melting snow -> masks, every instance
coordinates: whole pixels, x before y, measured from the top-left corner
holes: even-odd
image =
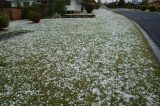
[[[18,30],[31,30],[32,32],[6,40],[0,42],[0,97],[0,104],[5,105],[9,104],[14,105],[22,104],[27,105],[44,105],[48,104],[57,105],[75,105],[79,104],[86,105],[127,105],[158,105],[160,98],[160,79],[152,73],[159,70],[153,62],[150,52],[140,33],[134,25],[126,18],[106,10],[102,9],[95,11],[96,17],[97,18],[85,19],[76,18],[78,19],[47,19],[41,20],[41,22],[37,24],[30,24],[30,22],[25,20],[10,22],[9,30],[13,31]]]

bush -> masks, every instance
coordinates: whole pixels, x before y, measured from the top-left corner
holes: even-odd
[[[125,4],[125,0],[119,0],[118,5],[119,8],[123,8],[124,7],[126,3]]]
[[[30,20],[34,23],[39,23],[40,19],[40,13],[35,11],[30,11],[28,16],[29,20]]]
[[[133,9],[133,7],[134,6],[130,5],[126,8],[131,9]]]
[[[132,6],[133,4],[131,2],[127,2],[126,4],[125,2],[124,8],[128,8]]]
[[[160,5],[158,8],[157,6],[157,11],[159,11],[160,13]]]
[[[133,8],[139,10],[137,9],[141,9],[141,5],[134,4],[133,7]]]
[[[148,4],[149,0],[142,0],[142,1],[141,5],[145,5],[148,6]]]
[[[2,29],[8,27],[9,23],[9,18],[6,14],[0,13],[0,29]]]
[[[22,8],[22,17],[23,19],[27,19],[28,18],[28,14],[30,10],[30,8],[29,7],[26,7]]]
[[[61,15],[61,16],[65,14],[66,11],[65,2],[64,0],[57,0],[54,2],[53,9],[55,14],[60,15]]]
[[[35,5],[23,7],[22,10],[22,17],[23,19],[27,19],[30,12],[31,11],[35,11],[42,12],[41,8],[44,8],[40,6],[42,5],[38,5],[34,4]]]
[[[92,13],[92,12],[94,8],[94,6],[92,5],[86,5],[85,10],[86,8],[87,13]]]
[[[140,8],[142,12],[143,11],[147,10],[147,6],[146,5],[142,5]]]
[[[156,7],[154,5],[150,5],[152,6],[149,6],[149,11],[152,12],[156,11]]]
[[[141,9],[141,6],[139,5],[138,4],[136,9]]]
[[[101,4],[96,3],[95,8],[95,9],[99,9],[101,6]]]
[[[48,14],[46,14],[50,17],[52,17],[54,14],[54,7],[53,9],[54,4],[54,0],[50,0],[50,2],[48,6],[47,5],[48,9]]]
[[[106,4],[105,3],[106,7],[111,8],[118,8],[117,4],[118,3],[115,2]]]

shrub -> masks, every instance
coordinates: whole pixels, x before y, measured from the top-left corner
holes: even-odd
[[[54,15],[54,7],[53,9],[54,5],[54,0],[50,0],[50,2],[48,6],[48,14],[46,14],[50,17]]]
[[[30,11],[28,16],[29,20],[30,20],[34,23],[38,23],[40,20],[40,13],[35,11]]]
[[[30,10],[30,7],[23,7],[22,10],[22,17],[23,19],[27,19],[28,18],[28,14]]]
[[[34,4],[31,6],[26,6],[22,8],[22,17],[23,19],[27,19],[30,12],[31,11],[37,11],[42,13],[43,11],[41,10],[45,9],[41,6],[43,5]]]
[[[94,6],[92,5],[86,5],[85,10],[86,8],[87,13],[92,13],[92,12],[94,8]]]
[[[159,11],[160,13],[160,5],[158,8],[157,6],[157,11]]]
[[[119,0],[118,5],[119,8],[121,8],[125,6],[125,0]]]
[[[135,9],[141,9],[141,5],[134,4],[133,7]]]
[[[9,18],[6,14],[0,13],[0,29],[2,29],[8,27],[9,23]]]
[[[53,7],[54,13],[62,16],[63,15],[64,15],[66,11],[65,2],[64,0],[55,0]]]
[[[147,10],[147,6],[146,5],[142,5],[140,8],[142,12],[143,11]]]
[[[133,4],[130,2],[126,2],[128,3],[125,3],[124,7],[127,8],[132,6]]]
[[[140,9],[142,7],[139,5],[138,4],[136,9]]]
[[[152,6],[149,6],[149,11],[152,12],[156,11],[156,7],[154,5],[150,5]]]
[[[149,2],[149,0],[142,0],[141,5],[145,5],[148,6]]]
[[[99,9],[101,6],[101,4],[96,3],[95,8],[95,9]]]
[[[131,5],[130,5],[126,8],[131,9],[134,7]]]
[[[111,3],[106,4],[105,3],[106,7],[111,8],[117,8],[118,7],[116,2]]]
[[[133,7],[135,9],[137,9],[137,5],[134,4]]]

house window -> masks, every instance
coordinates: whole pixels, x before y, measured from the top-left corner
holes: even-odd
[[[26,7],[30,6],[29,5],[29,2],[23,2],[23,6]]]
[[[71,5],[71,0],[66,0],[66,5]]]
[[[11,2],[8,2],[8,7],[11,7]]]
[[[36,5],[36,3],[34,2],[32,2],[32,6]]]

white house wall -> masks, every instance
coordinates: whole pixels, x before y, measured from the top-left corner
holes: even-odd
[[[81,11],[81,2],[80,1],[82,0],[71,0],[71,4],[66,6],[68,11]],[[20,6],[24,7],[23,6],[23,2],[29,2],[30,7],[33,3],[35,1],[33,0],[23,0],[21,1],[20,2]],[[6,0],[11,2],[11,7],[17,7],[17,4],[13,1],[15,0]]]
[[[30,7],[32,5],[34,1],[24,0],[22,1],[20,1],[20,6],[24,7],[23,6],[23,2],[29,2]],[[10,0],[11,1],[11,7],[17,7],[17,5],[14,1]],[[9,0],[8,0],[8,1],[9,1]]]
[[[77,1],[75,0],[71,0],[71,4],[72,5],[66,6],[68,11],[81,11],[81,4],[77,3]]]
[[[11,2],[11,7],[17,7],[15,2]]]
[[[75,5],[75,11],[81,11],[81,4],[76,1],[74,2],[76,2]]]

